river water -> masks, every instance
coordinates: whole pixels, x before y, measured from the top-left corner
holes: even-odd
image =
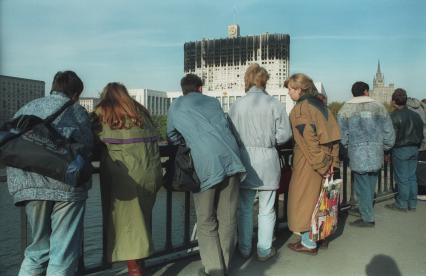
[[[17,275],[21,261],[20,242],[20,208],[14,206],[11,197],[8,192],[6,183],[0,183],[0,275],[3,276],[12,276]],[[102,220],[99,181],[98,175],[94,175],[93,186],[89,193],[85,218],[85,238],[84,242],[85,264],[88,267],[99,265],[101,261],[102,253]],[[157,200],[153,210],[153,240],[155,250],[160,250],[165,247],[166,233],[166,191],[162,188],[157,196]],[[172,242],[174,246],[183,245],[184,219],[184,193],[173,193],[172,208]],[[190,224],[192,229],[195,222],[195,213],[193,207],[192,198],[191,200],[191,209]]]

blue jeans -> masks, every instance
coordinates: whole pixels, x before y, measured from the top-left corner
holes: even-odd
[[[240,252],[245,255],[249,255],[252,249],[253,219],[253,209],[254,201],[257,191],[259,196],[258,230],[258,235],[257,252],[259,256],[263,257],[268,255],[271,251],[273,235],[276,218],[275,210],[274,207],[276,195],[276,191],[266,191],[247,189],[240,189],[238,229],[239,247]]]
[[[394,168],[394,177],[396,182],[398,186],[398,193],[396,199],[396,205],[400,208],[406,209],[409,208],[416,208],[417,204],[417,183],[416,172],[417,164],[418,148],[414,146],[409,146],[405,147],[394,148],[392,151],[392,160]]]
[[[82,249],[83,227],[83,222],[85,207],[85,201],[71,202],[45,201],[28,201],[25,206],[27,217],[31,228],[32,236],[32,243],[26,248],[23,261],[20,269],[19,276],[45,275],[66,276],[71,276],[76,275],[76,271],[80,254]]]
[[[354,172],[354,188],[356,195],[358,199],[359,206],[359,210],[363,221],[368,222],[374,222],[374,214],[373,209],[374,193],[376,188],[376,184],[378,179],[378,172],[374,172],[360,173]]]

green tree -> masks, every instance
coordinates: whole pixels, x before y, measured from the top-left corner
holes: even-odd
[[[333,101],[335,102],[331,102],[328,106],[328,107],[332,113],[336,116],[337,116],[337,114],[343,105],[345,103],[341,102]]]
[[[152,116],[153,121],[159,133],[160,137],[162,141],[166,141],[167,139],[167,116],[165,115],[160,115],[156,116]]]

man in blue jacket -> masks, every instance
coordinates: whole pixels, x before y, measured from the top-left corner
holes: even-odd
[[[204,268],[200,273],[206,275],[225,275],[229,267],[229,263],[235,248],[236,240],[237,212],[239,192],[239,183],[245,175],[245,169],[241,161],[238,145],[218,100],[202,94],[202,81],[197,75],[187,74],[181,81],[183,95],[174,101],[169,109],[167,127],[167,133],[169,141],[174,144],[179,143],[181,137],[185,139],[186,145],[190,148],[195,170],[200,180],[200,192],[193,194],[195,208],[197,217],[198,233],[198,239],[201,258]]]
[[[337,117],[341,132],[341,142],[348,152],[349,161],[349,165],[354,174],[354,188],[358,201],[361,218],[349,223],[353,226],[364,227],[374,227],[375,223],[373,208],[374,194],[378,178],[378,174],[382,166],[384,158],[384,152],[391,149],[395,140],[395,135],[392,123],[389,114],[383,105],[369,97],[369,85],[363,82],[355,82],[352,87],[352,93],[354,98],[346,102],[339,112]]]

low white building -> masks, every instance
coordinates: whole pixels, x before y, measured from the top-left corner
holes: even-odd
[[[94,110],[96,106],[99,102],[100,100],[99,98],[89,97],[80,97],[79,100],[79,104],[85,108],[89,113],[94,111]]]
[[[129,89],[128,91],[131,97],[144,106],[149,110],[151,115],[158,116],[163,115],[167,115],[171,100],[168,96],[168,92],[149,89]]]

